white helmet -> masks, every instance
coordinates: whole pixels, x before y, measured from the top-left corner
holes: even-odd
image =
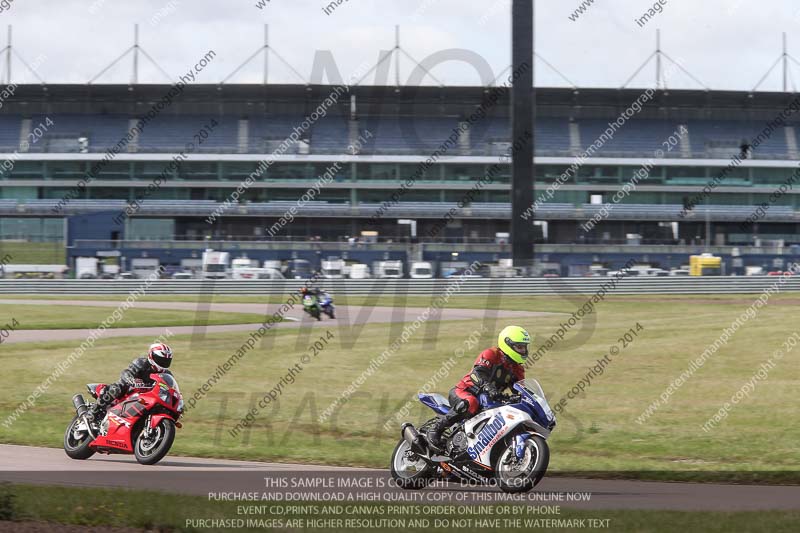
[[[152,366],[160,372],[162,372],[169,368],[172,360],[172,352],[169,346],[164,343],[154,343],[150,345],[148,352],[148,359]]]

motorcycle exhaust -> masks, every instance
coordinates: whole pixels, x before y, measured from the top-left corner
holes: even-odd
[[[88,419],[88,408],[81,394],[76,394],[72,399],[78,418],[82,420],[86,423],[87,430],[92,439],[96,438],[96,431],[92,429],[91,425]]]
[[[426,453],[426,446],[422,436],[414,427],[413,424],[407,423],[401,427],[401,436],[409,443],[411,450],[417,453],[424,454]]]
[[[81,394],[76,394],[72,399],[73,404],[76,410],[77,416],[80,418],[85,418],[88,412],[88,409],[84,400]]]

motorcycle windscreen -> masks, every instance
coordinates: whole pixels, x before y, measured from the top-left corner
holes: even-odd
[[[177,392],[181,392],[180,391],[178,384],[174,377],[170,374],[164,373],[157,374],[164,382],[167,386],[173,389]]]
[[[551,421],[555,419],[554,413],[552,411],[541,387],[537,380],[530,378],[518,381],[515,385],[515,387],[523,389],[534,397],[549,420]]]

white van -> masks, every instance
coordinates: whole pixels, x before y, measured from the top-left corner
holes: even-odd
[[[378,278],[389,279],[396,279],[403,278],[403,266],[401,261],[396,260],[392,261],[381,261],[376,264],[376,275]]]
[[[337,259],[333,260],[325,260],[321,261],[321,268],[323,277],[327,279],[340,279],[345,277],[345,265],[344,260]]]
[[[409,275],[413,279],[429,279],[434,277],[433,268],[431,262],[412,262]]]
[[[352,279],[367,279],[371,277],[370,270],[367,264],[358,263],[350,265],[349,277]]]

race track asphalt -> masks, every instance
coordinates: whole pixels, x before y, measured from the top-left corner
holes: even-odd
[[[156,466],[140,466],[131,455],[96,455],[85,461],[70,460],[62,449],[7,445],[0,445],[0,481],[64,486],[144,489],[202,496],[250,492],[292,494],[330,494],[336,485],[308,489],[307,485],[321,479],[382,479],[381,488],[349,488],[342,492],[358,494],[380,494],[382,501],[405,503],[481,504],[510,502],[541,506],[565,506],[583,509],[636,509],[702,511],[800,510],[800,487],[682,483],[547,477],[531,492],[509,500],[494,487],[462,487],[454,483],[437,482],[420,491],[405,491],[391,486],[388,470],[224,460],[168,456]],[[293,488],[291,479],[297,481],[304,488]],[[281,484],[275,480],[289,480]]]

